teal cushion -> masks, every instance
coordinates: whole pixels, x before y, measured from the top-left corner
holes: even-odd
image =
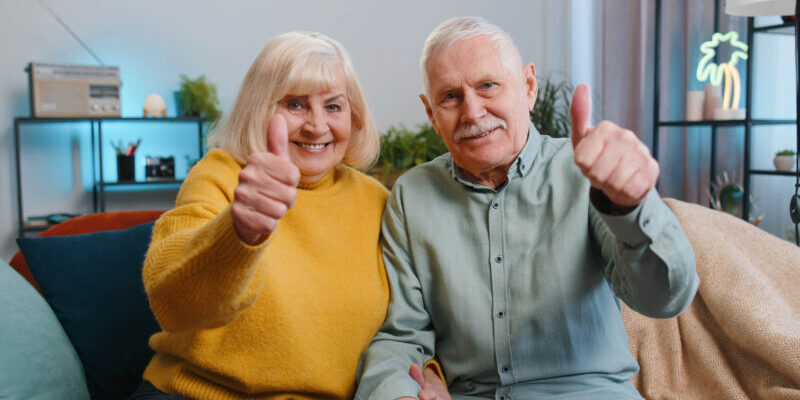
[[[93,399],[122,399],[133,393],[141,381],[143,371],[153,354],[148,345],[148,338],[160,329],[149,307],[143,286],[141,272],[153,225],[152,221],[127,229],[76,235],[17,239],[21,251],[41,291],[55,313],[77,352],[83,365],[90,393]]]
[[[89,395],[80,362],[76,353],[55,315],[43,298],[26,280],[7,264],[0,262],[0,399],[29,399],[33,400],[58,399],[88,399]]]

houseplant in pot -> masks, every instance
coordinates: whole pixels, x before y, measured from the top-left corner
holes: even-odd
[[[206,128],[203,132],[203,143],[206,143],[207,126],[212,126],[219,120],[221,113],[217,92],[216,85],[206,79],[205,75],[202,75],[196,79],[191,79],[187,76],[182,74],[180,77],[181,81],[179,90],[176,94],[176,102],[179,116],[190,116],[201,117],[206,120]]]
[[[796,152],[790,149],[786,149],[777,152],[773,160],[775,167],[777,171],[786,171],[784,172],[792,171],[795,164],[795,158]]]
[[[376,167],[372,171],[372,175],[390,188],[396,179],[405,171],[415,166],[431,160],[448,151],[443,141],[435,132],[432,126],[428,123],[419,124],[416,131],[409,130],[403,126],[389,128],[380,138],[380,152]]]
[[[540,134],[558,138],[559,137],[568,137],[571,130],[570,105],[573,88],[569,83],[556,81],[550,77],[539,80],[539,89],[537,95],[537,99],[534,108],[530,113],[530,118],[536,128]]]

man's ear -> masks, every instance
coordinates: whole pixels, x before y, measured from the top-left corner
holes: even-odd
[[[419,97],[423,104],[425,108],[427,116],[437,135],[442,136],[439,134],[439,130],[434,117],[432,109],[429,103],[427,98],[424,94],[420,94]]]
[[[528,100],[528,106],[529,111],[533,109],[537,98],[538,92],[538,83],[536,79],[535,71],[535,67],[533,63],[529,63],[523,66],[523,78],[526,91],[526,95]]]

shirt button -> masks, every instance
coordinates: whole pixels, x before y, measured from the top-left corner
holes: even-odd
[[[499,311],[497,314],[498,319],[499,318],[503,318],[505,314],[504,313],[503,311]]]
[[[499,396],[499,400],[505,400],[506,398],[505,396],[501,395]]]
[[[649,219],[645,219],[643,222],[643,226],[647,226],[648,225],[650,221]]]
[[[508,366],[504,366],[502,369],[502,370],[504,373],[508,373],[509,372],[509,368]]]
[[[495,259],[496,263],[501,263],[502,261],[502,256],[497,256]]]
[[[494,209],[498,209],[499,207],[499,203],[494,203],[493,205],[492,203],[492,208]]]

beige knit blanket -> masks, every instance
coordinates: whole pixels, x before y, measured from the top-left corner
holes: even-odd
[[[623,314],[632,352],[641,366],[641,372],[632,380],[646,399],[800,399],[800,247],[771,235],[735,217],[700,206],[671,199],[664,199],[680,222],[694,249],[700,286],[693,303],[679,317],[665,320],[649,319],[624,307]]]

